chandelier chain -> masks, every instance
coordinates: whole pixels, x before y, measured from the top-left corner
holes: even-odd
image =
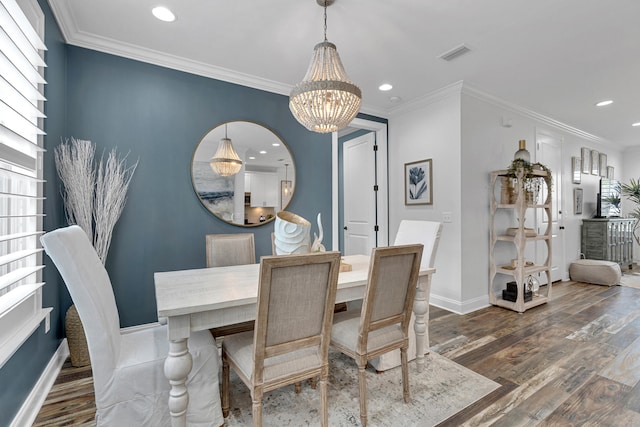
[[[328,41],[327,38],[327,0],[325,0],[324,3],[324,40],[325,42]]]

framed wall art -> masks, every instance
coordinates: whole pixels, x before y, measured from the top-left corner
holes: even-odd
[[[591,150],[586,147],[582,147],[581,151],[582,173],[588,174],[591,172],[590,168],[591,164],[590,159],[591,154]]]
[[[404,168],[405,194],[405,205],[433,205],[432,168],[432,159],[427,159],[409,163],[405,163]]]
[[[607,166],[607,171],[606,178],[611,179],[615,179],[614,176],[614,167],[612,166]]]
[[[574,214],[579,215],[583,214],[582,213],[583,203],[583,189],[581,188],[575,188],[574,191]]]
[[[606,177],[607,173],[607,155],[603,153],[599,153],[599,175],[602,177]]]
[[[581,182],[581,158],[579,157],[572,157],[572,171],[573,183],[576,184],[580,184]]]
[[[596,150],[591,150],[591,174],[594,175],[599,175],[599,152]]]

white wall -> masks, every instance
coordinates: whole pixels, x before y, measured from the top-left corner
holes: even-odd
[[[460,186],[460,86],[446,91],[439,96],[409,110],[392,115],[389,120],[389,204],[390,242],[394,241],[401,219],[442,221],[442,212],[453,212],[452,223],[444,223],[435,262],[436,273],[433,277],[431,302],[437,305],[447,307],[450,301],[454,303],[461,300],[461,252],[460,215],[461,207]],[[425,159],[432,159],[433,185],[433,205],[404,206],[404,164]]]
[[[394,113],[389,120],[390,234],[392,240],[401,219],[422,219],[442,221],[442,212],[452,212],[452,222],[444,224],[440,245],[436,259],[436,273],[433,277],[431,303],[456,312],[465,313],[488,305],[489,235],[489,171],[508,168],[518,145],[518,140],[525,139],[534,161],[536,133],[550,133],[562,140],[562,179],[559,186],[562,203],[561,223],[564,227],[564,265],[560,266],[563,276],[568,278],[568,265],[580,256],[580,219],[592,217],[600,177],[582,174],[580,184],[572,184],[571,156],[581,156],[581,148],[586,147],[607,153],[608,164],[614,166],[617,179],[623,174],[622,151],[611,144],[573,128],[499,99],[461,83],[446,88],[414,105]],[[434,205],[430,206],[404,206],[403,163],[433,158]],[[573,214],[573,189],[577,187],[583,188],[585,204],[582,215]],[[636,164],[640,164],[640,150],[637,151]],[[511,127],[503,126],[505,119]],[[636,173],[640,177],[640,166]]]

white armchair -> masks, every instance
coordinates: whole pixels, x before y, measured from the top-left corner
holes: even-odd
[[[421,269],[432,267],[434,266],[436,254],[442,227],[442,223],[432,221],[410,220],[402,220],[397,233],[394,245],[403,245],[420,243],[424,245],[424,248],[421,261]],[[424,342],[424,350],[427,354],[429,350],[429,332],[428,328],[429,312],[429,298],[431,282],[431,275],[420,278],[421,284],[416,295],[414,304],[424,305],[426,310],[425,316],[426,328]],[[399,349],[391,352],[384,354],[377,358],[370,360],[369,363],[378,371],[384,371],[397,366],[401,363]],[[410,333],[409,336],[409,351],[408,349],[409,360],[416,359],[416,338],[414,333]],[[412,313],[409,329],[410,332],[414,332],[415,322],[415,315]]]
[[[98,426],[169,426],[171,422],[168,405],[170,386],[164,374],[164,363],[168,353],[167,326],[154,326],[125,334],[121,333],[118,313],[113,292],[108,274],[83,230],[77,226],[71,226],[50,232],[41,237],[43,247],[58,269],[72,297],[84,327],[92,366],[96,405],[96,422]],[[190,400],[187,415],[188,426],[221,426],[224,422],[221,410],[218,375],[218,353],[213,339],[208,330],[190,335],[189,350],[193,357],[193,367],[188,382]]]

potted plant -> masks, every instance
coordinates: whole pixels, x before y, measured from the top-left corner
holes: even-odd
[[[550,193],[552,186],[552,174],[550,169],[546,166],[538,162],[531,163],[521,158],[516,158],[511,163],[507,171],[507,177],[514,178],[521,176],[523,183],[523,187],[527,196],[527,201],[532,204],[541,190],[541,178],[545,181],[547,189]],[[540,176],[535,174],[535,170],[546,172],[546,176]]]
[[[633,231],[633,234],[637,244],[640,245],[640,235],[639,231],[640,217],[640,177],[637,181],[632,178],[628,184],[621,183],[621,191],[622,195],[635,204],[635,209],[629,213],[631,217],[636,218],[636,220]]]
[[[139,161],[129,168],[126,164],[126,156],[120,159],[116,149],[111,150],[105,159],[103,154],[98,163],[94,160],[95,146],[91,141],[73,139],[64,141],[54,149],[54,158],[58,175],[62,183],[61,193],[64,204],[67,223],[79,225],[85,232],[92,243],[101,261],[105,263],[111,241],[113,229],[121,214],[126,201],[126,193],[131,179]],[[85,366],[90,364],[89,356],[83,329],[74,304],[67,311],[65,322],[66,333],[70,351],[71,362],[73,366]]]

